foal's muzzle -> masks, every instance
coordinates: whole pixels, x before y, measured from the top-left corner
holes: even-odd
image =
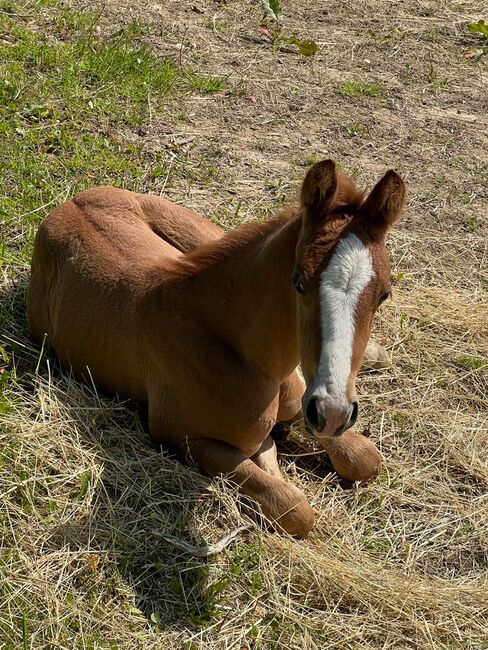
[[[309,398],[305,408],[305,419],[310,426],[319,437],[327,437],[338,436],[354,425],[357,419],[359,410],[359,405],[357,401],[353,401],[345,406],[332,406],[326,399],[315,396]]]

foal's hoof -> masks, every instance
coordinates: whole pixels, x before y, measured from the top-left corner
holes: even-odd
[[[384,347],[375,341],[374,340],[370,340],[367,345],[363,358],[362,367],[366,369],[371,369],[376,370],[388,368],[391,366],[391,361]]]
[[[336,472],[340,476],[344,479],[351,482],[360,481],[362,482],[371,480],[377,476],[380,470],[382,462],[382,457],[373,442],[368,438],[349,430],[337,438],[328,438],[322,439],[322,443],[328,454]]]

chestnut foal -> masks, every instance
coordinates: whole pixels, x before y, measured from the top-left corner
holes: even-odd
[[[366,199],[330,160],[319,162],[308,171],[301,190],[301,208],[284,212],[266,222],[248,225],[227,234],[197,214],[161,198],[107,187],[84,191],[54,210],[40,226],[35,244],[26,306],[32,333],[41,342],[46,334],[62,365],[80,377],[93,379],[98,386],[148,404],[151,438],[177,449],[212,475],[226,473],[261,506],[263,513],[278,527],[296,536],[305,536],[313,526],[314,513],[304,494],[281,477],[271,431],[276,424],[295,421],[302,407],[307,425],[328,452],[338,473],[351,480],[366,480],[377,473],[381,457],[370,440],[350,431],[358,415],[355,381],[370,334],[373,313],[390,292],[390,272],[385,245],[386,233],[399,217],[404,203],[404,181],[393,171],[387,172]],[[306,388],[296,368],[300,361]]]

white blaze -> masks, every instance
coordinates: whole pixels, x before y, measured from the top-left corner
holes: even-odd
[[[321,323],[322,333],[322,349],[313,394],[321,398],[328,396],[340,402],[346,399],[346,387],[350,374],[355,328],[355,314],[358,302],[362,292],[374,276],[371,253],[366,245],[354,234],[350,234],[339,241],[328,265],[321,275],[320,290]]]

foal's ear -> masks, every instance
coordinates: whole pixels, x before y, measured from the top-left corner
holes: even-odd
[[[319,220],[325,216],[332,206],[337,190],[337,177],[335,163],[331,160],[323,160],[313,165],[308,171],[304,180],[301,191],[301,202],[307,218],[313,220]]]
[[[377,184],[373,189],[360,208],[360,215],[365,229],[373,239],[382,239],[400,217],[404,206],[406,189],[404,182],[399,174],[390,169]]]

